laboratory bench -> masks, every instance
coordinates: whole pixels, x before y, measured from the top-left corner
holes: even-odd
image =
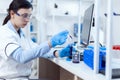
[[[78,63],[73,63],[72,61],[68,61],[67,58],[68,57],[63,57],[65,58],[55,58],[45,59],[45,62],[44,60],[40,60],[42,66],[43,64],[44,66],[40,68],[41,73],[44,73],[45,74],[44,78],[45,77],[47,77],[50,79],[55,80],[106,80],[106,78],[104,74],[99,73],[97,74],[93,72],[95,71],[88,66],[82,61],[81,61]],[[118,65],[113,64],[112,66],[116,67],[120,67],[119,63]],[[114,80],[120,80],[120,79],[111,79]],[[48,75],[46,76],[46,75],[46,73]],[[41,76],[43,75],[38,75]],[[43,69],[44,68],[46,69]],[[48,71],[45,71],[46,70]]]
[[[89,67],[82,61],[79,62],[81,63],[74,63],[71,61],[66,61],[66,58],[53,58],[55,59],[50,59],[52,62],[58,65],[62,68],[66,70],[76,76],[84,80],[105,80],[105,76],[102,74],[95,74],[93,70]]]
[[[49,80],[105,80],[105,76],[102,74],[95,74],[93,70],[89,67],[82,61],[79,62],[81,63],[74,63],[71,61],[67,61],[66,58],[56,58],[44,59],[44,58],[39,61],[42,63],[38,64],[43,66],[38,68],[40,69],[39,71],[39,75],[40,79],[43,78],[45,78]]]
[[[86,65],[83,61],[80,61],[80,63],[74,63],[71,61],[67,61],[66,58],[54,58],[49,60],[51,61],[59,66],[65,70],[69,72],[75,76],[76,76],[80,78],[80,80],[106,80],[106,78],[104,74],[98,73],[99,74],[94,73],[93,69],[92,69]],[[114,80],[120,80],[120,78],[113,78],[115,79],[111,79]],[[79,79],[75,79],[75,78],[72,80],[77,80]]]

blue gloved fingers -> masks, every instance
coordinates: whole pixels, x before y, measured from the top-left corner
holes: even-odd
[[[66,41],[67,37],[64,37],[60,39],[58,45],[64,44]]]
[[[64,57],[70,56],[70,53],[60,53],[59,56],[59,57],[63,58],[61,57]]]
[[[70,44],[66,46],[66,47],[59,51],[59,57],[64,57],[72,55],[70,53],[72,52],[70,52],[72,48],[71,49],[72,45]]]
[[[61,32],[60,31],[59,35],[63,35],[67,36],[69,32],[67,31],[69,30],[65,30]]]
[[[63,42],[64,44],[67,38],[67,36],[69,32],[66,30],[64,31],[63,31],[57,34],[59,35],[56,36],[59,36],[58,39],[59,37],[58,42],[59,40],[58,45],[59,45],[63,44]]]
[[[61,45],[65,43],[67,38],[67,36],[69,32],[66,30],[64,31],[63,31],[59,33],[52,37],[50,41],[51,41],[52,48],[53,47],[55,47],[57,45]]]

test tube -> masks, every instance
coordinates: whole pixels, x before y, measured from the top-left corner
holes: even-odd
[[[68,40],[69,44],[73,43],[74,41],[73,42],[73,37],[69,34],[68,36]]]

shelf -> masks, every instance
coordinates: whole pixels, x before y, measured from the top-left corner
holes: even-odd
[[[81,0],[81,2],[78,1],[80,0],[56,0],[52,3],[53,2],[50,2],[46,5],[48,6],[47,9],[47,14],[48,12],[47,16],[53,17],[51,16],[55,17],[53,16],[58,17],[78,17],[79,15],[79,4],[81,4],[82,8],[81,7],[80,14],[83,15],[85,10],[85,8],[86,10],[88,6],[92,3],[93,3],[93,0]],[[55,6],[56,4],[56,8]]]
[[[48,15],[50,17],[56,16],[55,17],[57,16],[58,17],[77,17],[78,15],[78,13],[71,13],[68,11],[56,10],[51,10]]]
[[[37,36],[37,32],[30,32],[30,34],[36,34]]]
[[[56,14],[58,15],[54,15],[54,17],[78,17],[75,15],[66,15]],[[53,15],[49,15],[48,17],[53,17]]]
[[[35,17],[37,21],[44,23],[47,23],[47,20],[43,17],[39,17],[37,14]]]

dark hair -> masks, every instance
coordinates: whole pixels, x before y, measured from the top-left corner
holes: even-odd
[[[10,12],[11,10],[15,12],[17,12],[19,9],[24,8],[28,9],[31,8],[33,9],[33,7],[31,3],[27,0],[13,0],[9,6],[8,11],[7,9],[8,13],[8,14],[4,20],[3,25],[7,23],[8,21],[9,19],[10,21],[11,15],[10,17]]]

